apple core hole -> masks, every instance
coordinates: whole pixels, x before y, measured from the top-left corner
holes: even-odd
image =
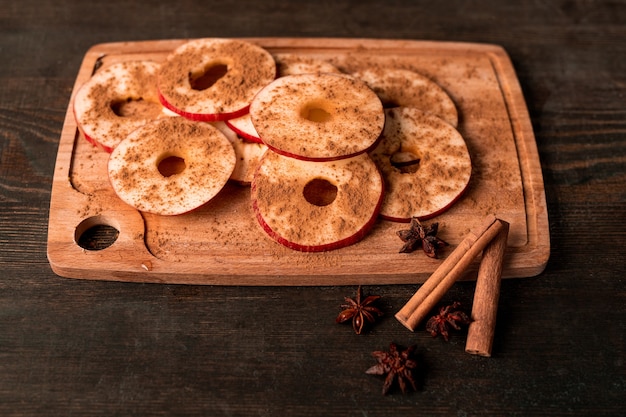
[[[170,177],[170,176],[182,173],[186,168],[186,164],[184,159],[180,157],[176,156],[167,156],[160,161],[157,166],[159,173],[165,177]]]
[[[119,236],[119,232],[118,228],[110,224],[103,218],[99,216],[95,216],[84,220],[79,224],[75,231],[75,242],[83,249],[91,251],[96,251],[106,249],[115,243]]]
[[[192,89],[200,91],[208,89],[212,86],[228,72],[228,66],[224,64],[214,64],[206,67],[202,72],[194,74],[190,74],[189,78],[190,84]]]
[[[332,114],[321,106],[317,105],[310,105],[304,107],[302,111],[302,117],[307,120],[312,122],[319,123],[323,123],[328,121],[332,119]]]
[[[400,107],[400,104],[395,101],[390,99],[391,100],[386,100],[382,101],[382,104],[384,109],[388,109],[393,108]]]
[[[336,198],[338,190],[336,186],[327,180],[319,178],[317,178],[308,182],[303,189],[303,195],[306,201],[315,206],[326,206],[334,202]]]
[[[131,98],[120,100],[111,101],[110,107],[114,114],[119,117],[128,118],[138,118],[153,119],[161,113],[162,107],[159,103],[139,98],[137,99]]]
[[[396,152],[390,156],[390,161],[391,165],[402,173],[414,173],[418,171],[420,163],[420,159],[419,156],[411,152]]]

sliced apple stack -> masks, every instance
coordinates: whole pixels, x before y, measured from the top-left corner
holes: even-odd
[[[74,110],[79,127],[88,140],[111,153],[108,164],[109,180],[120,199],[141,211],[163,215],[178,215],[192,211],[214,198],[229,180],[251,185],[251,205],[257,221],[270,238],[291,249],[308,252],[326,251],[348,246],[364,238],[378,218],[402,222],[433,217],[448,209],[463,193],[469,182],[472,166],[466,143],[456,128],[459,118],[453,101],[440,86],[416,72],[403,69],[369,68],[347,76],[329,63],[292,54],[272,54],[257,45],[240,40],[200,39],[185,43],[171,53],[161,65],[146,61],[115,64],[97,72],[75,95]]]
[[[160,103],[156,86],[156,76],[159,66],[156,62],[148,61],[128,61],[113,64],[96,72],[88,81],[79,88],[73,101],[73,111],[78,127],[89,142],[109,153],[131,132],[141,126],[151,121],[169,115]]]
[[[262,90],[251,103],[250,110],[251,118],[261,138],[268,148],[252,181],[251,193],[253,209],[262,228],[271,238],[292,249],[309,252],[335,249],[349,245],[361,240],[375,223],[382,200],[384,184],[378,169],[366,152],[376,141],[384,125],[384,114],[380,100],[364,83],[349,76],[324,73],[311,73],[280,77]]]

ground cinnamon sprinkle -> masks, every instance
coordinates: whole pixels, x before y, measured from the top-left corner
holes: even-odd
[[[345,157],[366,150],[374,143],[380,132],[384,123],[384,116],[381,103],[370,89],[361,81],[354,78],[336,74],[298,74],[279,78],[260,93],[251,104],[250,113],[252,121],[260,136],[269,147],[280,153],[314,159],[328,159]],[[317,120],[314,114],[323,114],[322,120]]]
[[[501,109],[486,100],[477,99],[475,94],[464,95],[464,90],[460,86],[467,82],[466,77],[475,83],[484,82],[485,74],[478,70],[478,64],[468,63],[459,77],[447,66],[455,60],[446,63],[445,59],[409,56],[400,58],[389,56],[375,57],[366,47],[354,54],[344,54],[335,59],[326,60],[346,72],[373,67],[386,67],[390,66],[406,68],[422,72],[449,88],[454,93],[455,100],[465,120],[459,130],[466,135],[474,159],[476,177],[471,180],[466,197],[462,201],[463,209],[479,213],[491,211],[493,207],[509,208],[519,204],[519,174],[507,164],[505,157],[494,157],[490,151],[494,149],[499,150],[508,146],[501,141],[511,141],[508,124],[497,118],[493,118],[494,113],[499,115]],[[222,224],[215,227],[211,226],[219,218],[209,217],[206,223],[197,223],[202,229],[188,231],[197,234],[206,234],[207,241],[218,240],[225,245],[233,246],[244,252],[250,247],[245,238],[247,234],[237,223],[228,227]],[[341,264],[341,254],[328,253],[293,257],[294,262],[300,265],[326,265]],[[169,235],[166,229],[159,236],[157,245],[163,245],[176,252],[178,247],[171,239],[185,239],[178,234]],[[269,248],[270,255],[280,259],[291,252],[279,245],[261,245],[265,249]],[[361,195],[341,209],[352,213],[359,207],[359,199],[367,197]],[[459,174],[452,169],[436,172],[442,179],[453,178]],[[497,199],[484,194],[485,184],[495,190],[502,189]],[[134,117],[139,114],[133,113],[132,105],[127,108],[127,117]],[[446,190],[447,185],[438,183],[436,193]],[[246,211],[239,214],[244,217],[253,216],[251,212]],[[344,222],[336,225],[339,230],[348,224]],[[276,209],[283,212],[288,208],[284,206]],[[189,80],[189,70],[183,74]],[[440,72],[439,66],[448,72]]]
[[[112,153],[109,165],[109,172],[114,188],[126,202],[141,211],[156,212],[162,214],[178,214],[192,209],[204,203],[217,194],[229,178],[235,163],[235,155],[232,146],[223,134],[209,124],[189,121],[178,117],[171,117],[145,125],[134,132]],[[184,160],[184,167],[180,173],[164,176],[159,169],[160,163],[168,157],[176,157]]]
[[[151,61],[129,61],[115,64],[100,70],[80,88],[74,107],[78,124],[89,137],[101,144],[106,148],[112,148],[133,130],[146,123],[163,116],[163,108],[159,102],[156,86],[156,72],[159,65]]]
[[[200,39],[186,43],[170,54],[162,65],[158,77],[158,85],[159,91],[166,101],[176,108],[194,114],[217,114],[237,111],[248,105],[255,94],[276,76],[276,67],[273,57],[265,50],[253,44],[238,40],[216,39]],[[193,79],[201,76],[212,68],[218,66],[226,67],[223,76],[219,78],[208,88],[194,89],[192,85]]]
[[[320,246],[342,240],[352,236],[364,228],[376,213],[375,209],[382,192],[382,181],[375,166],[366,154],[330,163],[300,161],[273,153],[267,153],[253,183],[252,196],[262,220],[280,237],[301,246]],[[319,205],[306,200],[303,191],[308,183],[315,179],[320,179],[334,185],[337,189],[336,197],[328,204]]]

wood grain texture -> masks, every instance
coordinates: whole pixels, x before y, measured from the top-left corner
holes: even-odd
[[[283,416],[343,415],[348,416],[622,416],[624,411],[626,294],[624,288],[626,229],[626,139],[626,59],[626,9],[623,1],[477,2],[363,1],[181,1],[162,3],[141,0],[97,2],[25,0],[3,4],[0,13],[0,337],[0,415],[15,417],[54,416]],[[492,358],[481,358],[464,352],[466,332],[453,332],[448,344],[421,331],[409,332],[392,316],[420,285],[364,285],[364,294],[379,294],[385,315],[369,332],[357,337],[350,326],[333,322],[344,296],[353,296],[357,286],[256,286],[160,285],[58,278],[46,258],[48,221],[55,162],[67,108],[82,59],[91,45],[119,41],[205,37],[337,37],[476,42],[501,45],[510,55],[529,111],[544,176],[552,254],[544,272],[533,278],[502,280]],[[391,341],[404,345],[416,344],[422,365],[418,393],[380,395],[382,381],[363,372],[375,362],[369,352],[387,348]],[[460,301],[470,311],[475,282],[456,282],[442,302]]]
[[[256,224],[250,206],[249,188],[239,186],[228,186],[216,198],[196,211],[178,216],[159,216],[136,212],[118,199],[108,182],[106,167],[108,155],[88,144],[77,130],[70,103],[60,141],[52,193],[49,223],[48,256],[54,271],[61,276],[142,282],[244,285],[304,285],[406,283],[422,282],[438,265],[432,259],[399,254],[397,232],[408,225],[381,220],[362,241],[349,247],[323,253],[302,253],[285,248],[268,239]],[[391,40],[321,38],[261,38],[246,40],[259,44],[271,53],[290,52],[331,62],[346,73],[373,66],[381,66],[413,69],[435,80],[454,99],[461,117],[459,130],[467,142],[472,160],[473,172],[469,187],[460,200],[444,213],[431,220],[439,222],[440,237],[455,246],[486,214],[494,214],[514,225],[508,245],[512,248],[504,274],[506,278],[533,276],[543,271],[549,256],[548,222],[542,176],[534,136],[519,84],[506,52],[499,46],[480,44]],[[96,44],[86,54],[76,79],[74,93],[96,70],[121,61],[147,59],[159,62],[186,40]],[[75,244],[81,231],[97,225],[111,226],[121,232],[111,247],[93,251]]]

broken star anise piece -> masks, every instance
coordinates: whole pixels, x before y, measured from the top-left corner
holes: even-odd
[[[411,220],[410,225],[410,229],[402,230],[398,231],[397,234],[400,238],[405,243],[399,253],[409,253],[414,251],[420,246],[428,257],[437,258],[437,250],[448,245],[447,243],[436,236],[438,229],[438,223],[436,222],[424,227],[415,216]]]
[[[418,366],[418,363],[412,356],[416,346],[411,346],[404,350],[400,350],[396,344],[392,342],[388,352],[382,351],[375,351],[371,354],[379,363],[369,368],[366,373],[372,375],[386,375],[382,390],[383,396],[388,393],[396,380],[402,393],[406,393],[409,385],[415,391],[417,391],[417,385],[414,373]]]
[[[348,320],[352,319],[352,325],[356,334],[361,334],[364,328],[366,322],[372,323],[375,322],[377,316],[382,316],[383,312],[378,308],[373,305],[381,296],[371,295],[362,300],[362,293],[361,286],[359,286],[356,294],[356,298],[345,297],[345,304],[342,304],[343,311],[337,316],[336,321],[338,323],[342,323]]]
[[[470,324],[471,320],[469,316],[459,308],[462,304],[459,302],[454,302],[453,304],[440,308],[439,314],[432,317],[426,322],[426,330],[434,337],[441,334],[445,341],[449,341],[449,328],[451,327],[457,330],[460,330],[460,325],[465,325]]]

